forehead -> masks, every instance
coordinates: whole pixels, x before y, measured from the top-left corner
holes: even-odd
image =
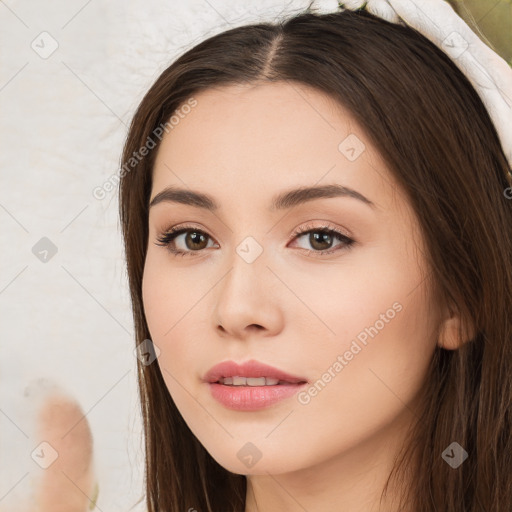
[[[394,183],[381,158],[363,130],[349,113],[331,97],[317,90],[297,83],[276,82],[254,85],[225,86],[206,90],[194,95],[195,106],[178,116],[179,121],[164,136],[158,150],[153,172],[153,196],[168,185],[206,189],[222,198],[224,191],[226,203],[237,200],[242,203],[273,195],[275,191],[292,187],[336,182],[360,190],[365,196],[374,196],[378,205],[384,187]]]
[[[215,148],[218,154],[225,159],[227,155],[237,156],[242,151],[247,155],[251,155],[251,148],[262,143],[268,144],[266,154],[273,154],[283,152],[285,146],[295,145],[296,153],[306,153],[319,146],[329,145],[345,129],[347,124],[355,124],[351,117],[334,99],[316,90],[301,84],[289,82],[275,82],[253,85],[232,85],[209,89],[194,95],[197,104],[186,114],[179,115],[179,121],[164,138],[167,143],[162,146],[178,146],[185,151],[193,144],[196,150],[199,144],[203,151],[210,149],[212,145],[224,142],[223,146]],[[311,141],[307,148],[303,148],[302,141]],[[363,133],[361,128],[353,126],[353,131]],[[321,141],[327,135],[331,135],[322,145]],[[240,147],[235,147],[233,143],[242,143]],[[225,143],[232,139],[233,144]]]

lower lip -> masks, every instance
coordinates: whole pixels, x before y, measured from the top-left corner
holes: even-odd
[[[212,395],[216,400],[229,409],[245,411],[250,411],[263,409],[294,395],[306,385],[306,383],[298,384],[285,384],[269,386],[230,386],[217,383],[209,383],[210,390]]]

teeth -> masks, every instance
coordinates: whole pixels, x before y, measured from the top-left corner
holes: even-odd
[[[262,386],[266,385],[266,381],[265,377],[260,377],[262,378],[248,378],[246,379],[248,387],[249,386]]]
[[[258,378],[249,378],[236,376],[218,379],[220,383],[225,385],[242,386],[255,386],[276,385],[280,383],[279,379],[262,377]]]

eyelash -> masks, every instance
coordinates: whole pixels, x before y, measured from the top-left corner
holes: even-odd
[[[313,253],[317,255],[331,254],[344,249],[350,249],[355,241],[329,225],[319,226],[315,226],[307,225],[302,228],[297,229],[292,236],[292,241],[297,239],[301,236],[312,232],[333,235],[344,244],[342,249],[331,249],[319,251],[314,250],[302,249],[308,254]],[[166,247],[174,256],[193,256],[193,253],[198,253],[204,251],[204,249],[195,251],[190,250],[186,251],[179,250],[172,248],[172,243],[178,235],[192,231],[205,236],[211,239],[207,233],[193,226],[186,225],[173,227],[165,231],[162,235],[157,238],[157,245]]]

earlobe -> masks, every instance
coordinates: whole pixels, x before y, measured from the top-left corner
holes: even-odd
[[[450,316],[443,321],[440,327],[438,339],[438,346],[447,350],[455,350],[461,347],[466,342],[474,338],[473,328],[468,329],[471,332],[466,332],[466,330],[462,324],[461,318],[459,314],[454,312],[450,312]]]
[[[461,344],[460,333],[460,323],[459,318],[456,314],[444,320],[441,326],[438,341],[438,345],[442,348],[449,350],[455,350],[459,348]]]

